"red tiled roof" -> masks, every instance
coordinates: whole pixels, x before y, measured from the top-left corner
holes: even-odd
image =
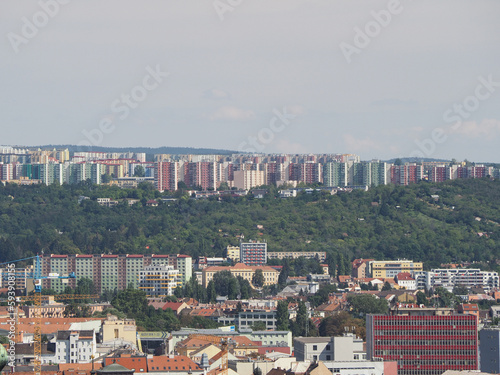
[[[59,371],[73,371],[77,372],[84,371],[91,371],[92,369],[92,363],[78,363],[80,364],[72,363],[60,363],[59,366]],[[94,370],[98,370],[102,367],[102,363],[98,362],[94,362]]]
[[[179,355],[172,358],[165,356],[152,356],[154,357],[147,360],[148,372],[165,372],[169,371],[174,372],[179,372],[183,370],[189,371],[189,369],[197,371],[201,371],[200,367],[188,357]]]
[[[410,273],[402,272],[396,276],[398,281],[405,280],[414,280],[411,276],[411,274]]]
[[[147,372],[147,365],[148,365],[146,357],[106,357],[105,360],[105,366],[115,363],[122,365],[130,370],[134,369],[134,372]]]
[[[179,307],[184,303],[182,302],[167,302],[163,305],[162,309],[165,310],[169,308],[173,310],[173,311],[177,311]]]

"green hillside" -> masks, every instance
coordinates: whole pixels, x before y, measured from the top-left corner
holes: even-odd
[[[190,199],[180,194],[177,202],[160,203],[159,207],[145,207],[147,199],[163,196],[146,183],[136,190],[125,190],[114,187],[81,185],[65,186],[34,186],[0,185],[0,261],[23,258],[44,249],[45,253],[184,253],[192,255],[222,256],[226,246],[239,244],[237,236],[243,235],[245,240],[254,239],[268,242],[268,251],[328,251],[331,259],[362,257],[381,259],[407,258],[424,262],[427,268],[444,262],[475,261],[496,261],[500,253],[500,182],[483,179],[470,179],[434,184],[424,182],[407,187],[383,186],[371,189],[367,192],[357,191],[332,196],[324,193],[302,194],[296,198],[282,199],[276,197],[277,189],[271,186],[271,192],[265,199],[225,197],[222,201]],[[125,202],[111,208],[100,207],[95,200],[99,197],[141,199],[141,203],[130,207]],[[82,195],[92,198],[78,205],[78,197]],[[440,196],[436,201],[431,195]]]

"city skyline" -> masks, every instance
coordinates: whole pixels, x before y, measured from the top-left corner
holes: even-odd
[[[163,145],[212,148],[269,153],[357,153],[364,160],[412,156],[500,162],[496,147],[500,134],[500,72],[498,67],[500,28],[495,18],[500,4],[492,1],[374,1],[370,2],[281,0],[251,2],[219,0],[202,4],[149,1],[146,8],[129,1],[73,3],[66,0],[45,0],[34,3],[3,2],[1,6],[4,17],[0,30],[4,37],[0,43],[1,77],[5,89],[1,95],[2,144],[75,144],[112,147],[141,145],[156,147]]]

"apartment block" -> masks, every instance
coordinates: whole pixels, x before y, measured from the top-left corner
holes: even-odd
[[[403,165],[392,165],[390,169],[390,179],[392,184],[405,186],[412,183],[417,183],[423,179],[423,171],[424,169],[422,165],[413,163],[407,163]]]
[[[235,263],[241,262],[240,261],[240,247],[236,246],[232,246],[228,245],[226,249],[226,258],[230,259],[231,260]]]
[[[179,275],[179,271],[172,266],[164,265],[151,265],[145,267],[139,274],[138,288],[146,292],[148,297],[164,297],[173,295],[174,292],[177,287],[182,285]]]
[[[243,263],[239,263],[232,267],[216,266],[203,269],[202,274],[202,286],[207,287],[209,282],[213,279],[214,275],[218,272],[225,271],[230,271],[234,277],[240,276],[245,279],[252,283],[252,279],[255,272],[258,269],[262,270],[264,277],[264,285],[273,285],[278,282],[279,272],[275,269],[271,267],[267,266],[247,266]]]
[[[326,252],[316,251],[311,252],[267,252],[267,259],[296,259],[300,257],[303,257],[307,259],[316,259],[321,262],[326,261]]]
[[[90,363],[96,354],[96,338],[93,330],[82,330],[80,331],[58,331],[56,338],[55,360],[59,363]]]
[[[468,288],[477,287],[481,287],[487,292],[500,287],[499,276],[497,272],[493,272],[483,271],[479,269],[462,269],[433,269],[430,271],[415,272],[415,277],[418,289],[442,287],[451,292],[455,286],[463,286]]]
[[[234,170],[232,173],[233,177],[233,181],[228,181],[231,187],[235,187],[239,189],[248,190],[255,187],[261,186],[266,184],[265,171],[259,170]]]
[[[194,187],[199,186],[203,190],[216,190],[219,181],[218,176],[217,162],[205,161],[199,161],[197,162],[187,162],[182,164],[181,171],[181,180],[189,187]]]
[[[351,163],[330,162],[325,164],[324,169],[324,185],[331,187],[335,187],[339,186],[340,187],[347,186],[349,183],[349,166],[353,164]]]
[[[16,268],[14,269],[4,268],[0,270],[0,287],[7,288],[9,284],[9,277],[14,276],[15,290],[26,290],[27,287],[29,292],[33,289],[33,284],[28,281],[32,279],[33,268]]]
[[[179,174],[178,166],[178,162],[170,162],[164,161],[155,163],[154,168],[154,178],[156,189],[161,192],[166,191],[172,191],[177,190]]]
[[[368,274],[373,278],[392,278],[396,277],[400,272],[409,273],[413,275],[416,272],[423,270],[423,262],[415,262],[411,260],[378,261],[373,260],[368,262]]]
[[[248,266],[254,266],[263,265],[267,263],[267,242],[241,242],[240,245],[240,262]]]
[[[96,289],[96,293],[101,293],[107,290],[123,290],[129,287],[138,288],[140,272],[146,267],[152,265],[164,265],[171,266],[180,272],[178,280],[183,286],[192,276],[192,260],[190,256],[180,254],[160,255],[146,255],[122,254],[118,255],[102,254],[84,255],[86,254],[58,255],[42,255],[42,276],[46,276],[50,273],[57,273],[61,275],[67,275],[71,272],[75,272],[77,279],[42,279],[42,288],[51,288],[61,293],[67,285],[75,289],[79,279],[88,278],[92,280]]]

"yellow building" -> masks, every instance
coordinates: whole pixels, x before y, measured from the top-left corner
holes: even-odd
[[[238,263],[232,267],[217,266],[209,267],[203,269],[202,274],[203,286],[206,288],[217,272],[226,271],[230,271],[234,277],[240,276],[244,279],[249,281],[252,286],[252,278],[256,270],[260,269],[263,273],[264,277],[264,286],[277,284],[278,282],[279,272],[275,269],[269,266],[247,266],[242,263]]]
[[[238,246],[229,246],[228,244],[226,251],[226,257],[230,259],[234,262],[236,263],[240,261],[240,247]]]
[[[405,272],[413,274],[418,271],[423,271],[423,262],[414,262],[411,260],[396,260],[394,261],[370,261],[368,264],[370,274],[372,278],[393,278],[402,272]]]
[[[113,315],[109,315],[107,319],[103,321],[101,328],[101,332],[102,342],[117,340],[123,340],[128,342],[135,343],[136,341],[136,334],[137,330],[135,320],[133,319],[119,319]]]

